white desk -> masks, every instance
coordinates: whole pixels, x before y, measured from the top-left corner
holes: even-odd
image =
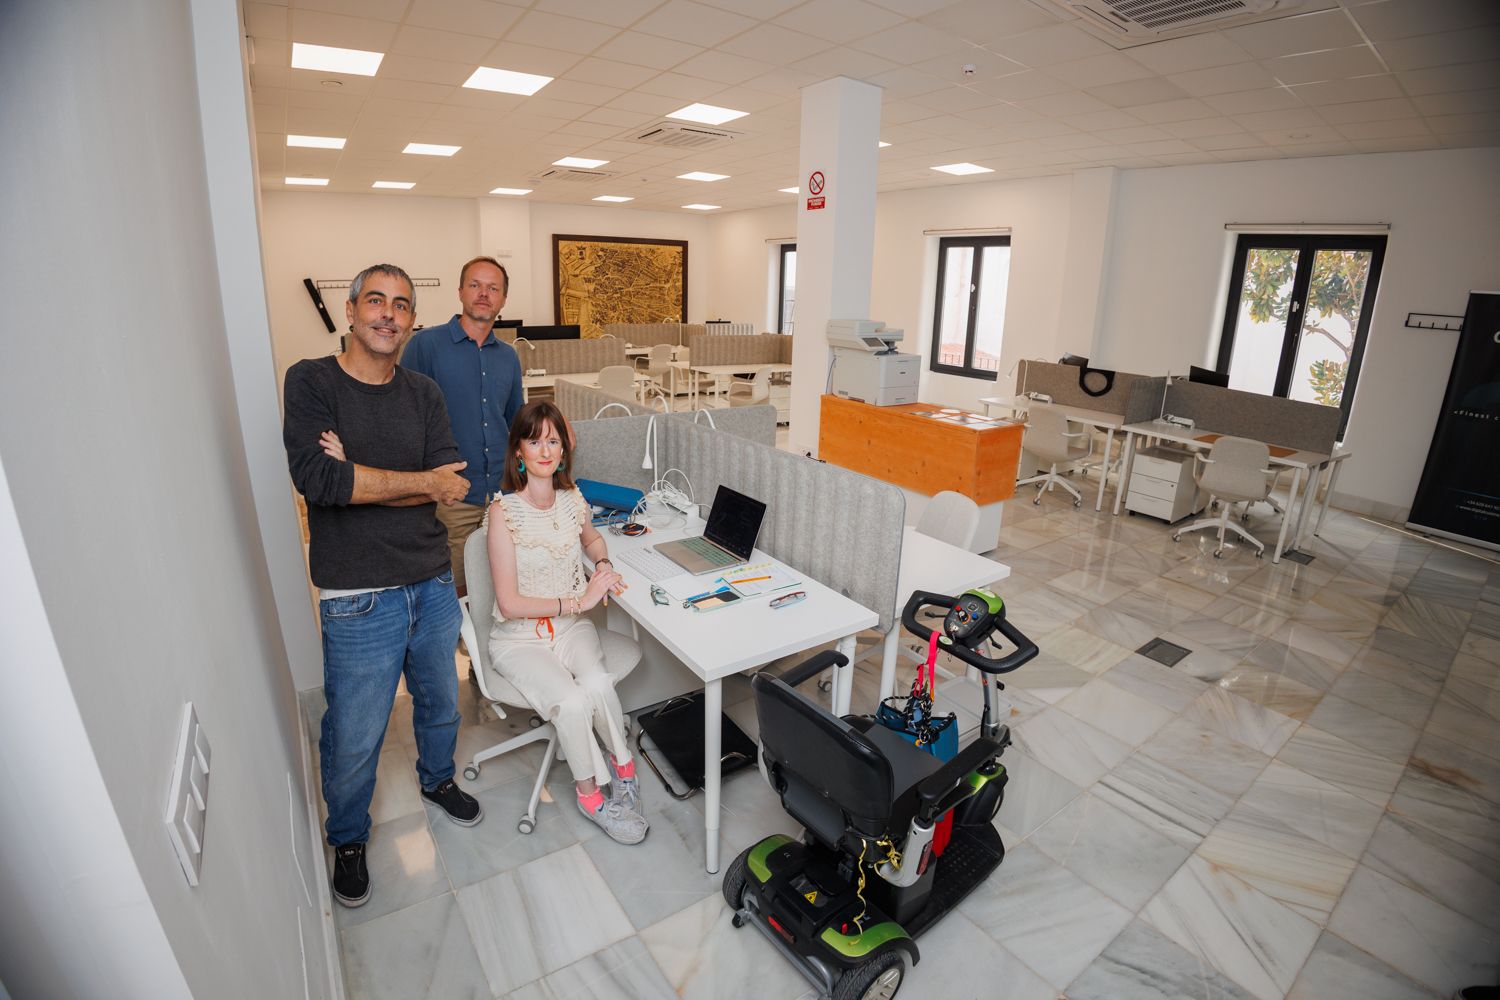
[[[769,368],[772,375],[781,374],[788,374],[792,372],[792,364],[772,363],[762,364],[742,363],[738,364],[704,365],[690,364],[686,366],[689,371],[712,378],[714,382],[714,393],[716,400],[721,394],[721,386],[720,379],[733,377],[738,374],[756,373],[762,368]],[[694,380],[693,403],[697,405],[698,381]]]
[[[835,670],[833,681],[834,714],[847,714],[852,688],[852,664],[857,633],[878,624],[878,615],[799,572],[793,571],[803,581],[793,589],[807,592],[807,599],[776,611],[769,607],[769,595],[746,599],[729,608],[703,613],[683,608],[678,600],[659,606],[651,599],[649,580],[620,559],[613,560],[629,587],[621,596],[610,599],[703,681],[705,697],[705,794],[706,869],[710,874],[719,871],[719,830],[720,824],[722,679],[834,640],[851,663]],[[612,555],[703,532],[704,521],[694,518],[685,527],[656,529],[636,538],[606,534]],[[763,551],[756,549],[750,562],[770,560]],[[704,589],[708,589],[715,575],[704,574]]]
[[[899,616],[911,594],[919,590],[956,596],[972,588],[984,586],[1007,578],[1011,572],[1009,566],[918,532],[913,526],[905,526],[897,590],[897,620],[883,641],[879,698],[883,700],[894,693],[896,669],[902,631]]]
[[[1315,490],[1323,467],[1333,461],[1341,461],[1352,453],[1347,449],[1340,449],[1334,455],[1302,451],[1283,456],[1270,455],[1270,464],[1292,468],[1293,475],[1287,510],[1283,517],[1272,561],[1278,563],[1285,550],[1289,525],[1295,520],[1296,524],[1291,547],[1295,548],[1302,540],[1309,507],[1313,504]],[[1208,449],[1211,444],[1197,439],[1212,432],[1201,428],[1188,428],[1158,420],[1125,425],[1126,443],[1120,478],[1122,486],[1118,491],[1113,513],[1118,515],[1125,490],[1124,485],[1129,483],[1137,438],[1148,437],[1172,441],[1197,449]],[[1306,491],[1294,516],[1291,505],[1298,503],[1298,492],[1305,482]]]
[[[1115,432],[1124,426],[1122,415],[1063,404],[1052,403],[1053,408],[1065,414],[1070,421],[1095,427],[1107,431],[1096,501],[1096,511],[1101,511],[1109,470],[1109,456],[1112,449]],[[983,397],[978,401],[984,406],[986,416],[990,415],[990,407],[997,406],[1009,409],[1018,416],[1032,401],[1023,397]],[[1124,480],[1120,480],[1117,491],[1124,492]]]
[[[536,388],[553,388],[559,380],[579,383],[594,388],[598,388],[598,372],[550,373],[539,375],[524,375],[522,380],[523,392],[523,401],[529,401],[529,391]],[[637,386],[650,380],[644,374],[638,373],[632,377]]]
[[[643,357],[648,357],[653,349],[651,346],[626,346],[625,353],[628,358],[635,359]],[[678,360],[680,354],[685,348],[681,346],[672,346],[672,361]]]

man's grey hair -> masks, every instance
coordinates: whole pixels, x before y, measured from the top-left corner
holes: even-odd
[[[389,263],[382,263],[368,267],[362,271],[351,281],[348,297],[349,302],[357,302],[365,282],[372,274],[379,273],[405,281],[411,289],[411,307],[415,312],[415,300],[416,296],[414,283],[407,273],[400,267]]]

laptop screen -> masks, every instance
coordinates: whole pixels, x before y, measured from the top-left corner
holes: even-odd
[[[718,489],[707,523],[704,535],[706,539],[742,559],[751,557],[767,505],[722,485]]]

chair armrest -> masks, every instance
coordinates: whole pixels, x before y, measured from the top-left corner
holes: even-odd
[[[787,685],[794,688],[819,673],[831,666],[846,666],[849,662],[847,656],[835,650],[826,650],[817,654],[810,659],[786,672],[779,678]]]
[[[937,771],[918,784],[917,793],[919,801],[918,818],[923,825],[929,825],[944,813],[972,794],[973,788],[964,780],[965,776],[988,761],[998,757],[1009,740],[1008,728],[1002,728],[1000,740],[981,737],[960,752]]]

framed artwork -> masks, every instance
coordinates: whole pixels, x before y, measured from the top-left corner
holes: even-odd
[[[599,338],[606,323],[686,323],[688,246],[687,241],[658,239],[553,234],[554,312],[557,324],[579,324],[582,338]]]

